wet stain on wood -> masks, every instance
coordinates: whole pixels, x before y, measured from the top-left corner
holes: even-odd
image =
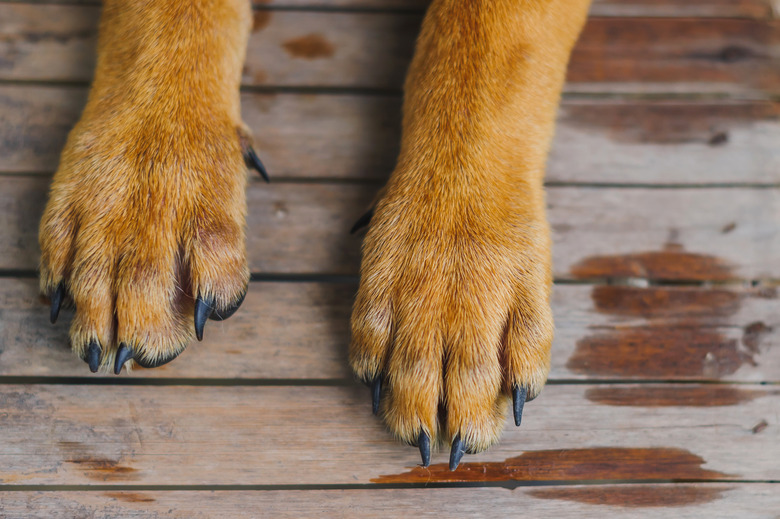
[[[118,461],[102,458],[74,458],[66,461],[78,466],[84,471],[84,475],[94,480],[105,481],[115,481],[120,480],[125,481],[138,479],[138,470],[128,466],[120,465]]]
[[[773,61],[765,49],[777,44],[779,31],[776,21],[733,19],[722,19],[704,23],[700,20],[684,18],[625,17],[619,23],[603,18],[591,18],[573,51],[567,75],[568,82],[681,82],[712,83],[735,82],[760,88],[774,88],[779,76]],[[620,45],[606,44],[620,40]],[[661,46],[652,42],[665,42]]]
[[[743,332],[742,343],[751,353],[755,354],[759,353],[762,339],[772,331],[772,328],[762,322],[758,321],[750,324],[744,328]]]
[[[641,288],[625,286],[596,286],[592,292],[592,299],[597,311],[613,315],[650,318],[668,317],[672,318],[726,316],[734,314],[740,307],[740,295],[733,291],[718,289],[703,290],[696,287],[655,287]]]
[[[725,337],[717,331],[694,327],[632,327],[589,336],[579,340],[574,353],[567,362],[567,368],[574,372],[592,375],[649,378],[717,378],[735,373],[745,362],[755,366],[754,357],[741,349],[738,340]]]
[[[145,495],[140,493],[128,492],[123,492],[105,492],[103,495],[108,498],[112,498],[121,501],[125,502],[138,503],[144,503],[155,502],[156,500],[150,496]]]
[[[590,292],[595,310],[606,315],[633,319],[630,324],[609,326],[578,340],[575,351],[567,362],[567,368],[573,372],[601,376],[633,378],[656,378],[715,379],[735,373],[744,365],[756,366],[762,343],[772,329],[762,322],[754,322],[745,327],[740,338],[730,317],[736,315],[745,299],[750,297],[775,298],[777,293],[759,290],[739,291],[714,288],[668,286],[597,286]],[[583,278],[638,278],[681,281],[728,280],[734,277],[728,264],[715,257],[687,252],[678,244],[670,243],[663,251],[589,258],[572,269],[575,276]],[[724,402],[738,395],[726,396],[725,389],[721,396]]]
[[[605,405],[616,406],[661,407],[673,406],[686,407],[706,407],[731,406],[750,401],[767,393],[756,391],[746,390],[730,386],[699,386],[693,387],[677,386],[673,387],[659,386],[627,387],[593,387],[586,391],[585,397],[592,402]]]
[[[661,103],[623,104],[605,104],[594,111],[590,105],[568,104],[561,109],[561,118],[574,127],[589,132],[602,130],[611,141],[630,144],[700,144],[712,146],[723,146],[729,142],[729,131],[749,126],[761,121],[775,121],[780,115],[780,105],[761,102],[748,104],[674,103],[665,102]]]
[[[385,475],[372,479],[372,483],[422,483],[447,482],[548,481],[616,480],[657,480],[680,479],[715,480],[731,477],[721,472],[703,469],[704,459],[684,449],[670,448],[614,448],[598,447],[586,449],[566,449],[529,451],[501,462],[463,462],[456,471],[450,471],[447,463],[434,464],[426,468],[419,466],[401,474]]]
[[[588,258],[572,267],[571,273],[575,277],[581,279],[606,278],[642,278],[654,280],[681,281],[723,281],[733,279],[731,266],[726,262],[713,256],[692,253],[680,250],[670,249],[667,250],[624,255],[597,256]]]
[[[719,499],[722,493],[731,489],[722,487],[714,488],[700,486],[678,485],[625,485],[605,487],[549,488],[529,490],[529,494],[534,497],[544,499],[564,500],[595,505],[617,506],[630,508],[653,507],[677,507],[695,505],[711,502]]]
[[[286,41],[283,45],[284,49],[293,57],[311,60],[331,57],[334,53],[335,49],[332,43],[331,43],[321,35],[317,34],[312,34]]]
[[[272,16],[271,12],[264,10],[259,10],[253,12],[253,19],[252,32],[256,32],[263,29],[270,23]]]

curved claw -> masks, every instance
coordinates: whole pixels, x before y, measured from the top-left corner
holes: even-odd
[[[378,415],[381,396],[382,380],[381,375],[377,375],[377,377],[371,382],[372,402],[372,412],[374,415]]]
[[[203,336],[203,332],[206,320],[213,312],[214,304],[213,298],[209,298],[208,300],[204,300],[199,294],[195,302],[194,317],[194,323],[197,340],[202,342]]]
[[[251,146],[246,149],[245,160],[248,165],[257,171],[265,181],[266,183],[270,183],[270,178],[267,172],[265,167]]]
[[[430,439],[428,435],[423,431],[421,431],[418,437],[418,446],[421,454],[422,462],[422,467],[428,467],[430,464],[431,455],[430,446]]]
[[[65,289],[64,282],[61,281],[56,288],[52,293],[50,297],[51,302],[50,317],[50,321],[53,325],[57,321],[60,311],[61,306],[64,299]]]
[[[354,224],[350,230],[350,234],[355,234],[359,230],[369,225],[374,213],[374,209],[372,207],[358,219]]]
[[[182,350],[168,357],[157,359],[153,361],[149,361],[141,357],[133,359],[137,364],[144,368],[155,368],[161,366],[170,362],[179,356]]]
[[[121,343],[116,354],[114,372],[117,375],[119,375],[124,365],[128,360],[132,359],[134,355],[132,350],[124,343]]]
[[[521,422],[524,405],[527,397],[527,388],[514,385],[512,389],[514,422],[516,426],[520,426]]]
[[[452,471],[456,470],[461,460],[467,449],[459,434],[453,439],[451,450],[449,464],[449,470]]]
[[[247,290],[245,290],[235,303],[228,308],[222,311],[218,311],[217,309],[214,309],[209,316],[210,320],[218,321],[222,321],[232,316],[236,312],[243,302],[246,296]]]
[[[99,369],[101,352],[101,348],[99,344],[96,340],[93,340],[89,343],[84,360],[89,366],[89,368],[92,373],[96,373]]]

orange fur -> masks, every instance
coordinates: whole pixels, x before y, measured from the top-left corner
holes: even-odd
[[[434,440],[451,441],[458,433],[472,452],[484,450],[497,440],[504,423],[506,394],[514,383],[528,388],[530,399],[540,392],[547,376],[553,328],[549,299],[551,286],[550,245],[543,188],[543,172],[569,53],[585,20],[588,0],[472,1],[437,0],[429,7],[406,83],[401,153],[383,197],[379,202],[364,243],[361,282],[352,317],[351,364],[357,375],[367,381],[381,374],[385,380],[384,417],[391,430],[402,440],[413,444],[422,430]]]
[[[360,286],[352,318],[351,366],[363,380],[384,376],[383,414],[392,432],[411,444],[423,430],[435,441],[450,441],[459,434],[471,451],[481,451],[497,441],[503,425],[508,392],[514,384],[528,388],[530,398],[539,394],[547,377],[553,328],[549,299],[551,286],[550,239],[545,212],[543,172],[569,53],[585,20],[589,0],[434,0],[425,18],[405,87],[402,145],[397,165],[379,200],[364,244]],[[238,89],[250,21],[248,0],[108,0],[101,19],[98,66],[87,106],[67,142],[41,225],[41,289],[50,294],[63,280],[78,309],[71,330],[72,347],[82,358],[89,341],[100,341],[102,367],[111,367],[119,342],[131,344],[138,358],[151,363],[176,356],[192,337],[193,300],[198,294],[216,297],[217,308],[227,308],[241,296],[248,280],[244,236],[246,204],[244,197],[245,169],[240,155],[248,134],[240,121]]]
[[[42,291],[49,294],[63,279],[78,311],[70,329],[73,350],[83,358],[88,341],[97,339],[102,349],[101,363],[104,368],[112,366],[117,345],[123,341],[147,364],[176,356],[193,337],[193,296],[215,296],[217,308],[227,307],[244,292],[248,277],[244,239],[246,174],[239,137],[241,126],[238,90],[249,28],[250,10],[245,0],[160,0],[108,1],[104,5],[100,26],[98,64],[88,102],[80,120],[70,134],[54,179],[40,229]]]

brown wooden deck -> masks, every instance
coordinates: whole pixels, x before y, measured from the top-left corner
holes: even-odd
[[[243,111],[274,182],[268,186],[253,177],[249,190],[249,246],[254,280],[243,309],[228,322],[208,324],[206,337],[170,365],[120,376],[93,376],[67,349],[68,314],[52,327],[37,293],[37,229],[48,183],[67,133],[82,108],[92,67],[98,6],[90,1],[0,1],[0,518],[149,517],[512,517],[778,517],[780,502],[780,92],[780,24],[769,0],[595,0],[593,15],[574,54],[548,174],[550,214],[555,235],[557,333],[549,386],[526,410],[522,428],[507,427],[502,443],[488,452],[466,458],[457,472],[446,471],[446,453],[437,453],[430,469],[418,468],[418,451],[396,443],[371,414],[368,391],[353,382],[345,365],[349,311],[355,288],[360,239],[346,233],[393,166],[399,131],[400,87],[425,2],[414,0],[272,0],[258,3],[244,80]]]

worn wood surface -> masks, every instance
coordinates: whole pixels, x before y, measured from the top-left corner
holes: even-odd
[[[753,279],[778,279],[780,266],[780,191],[773,189],[740,188],[676,189],[617,188],[553,187],[548,189],[549,215],[554,237],[554,270],[559,279],[592,279],[614,277],[632,277],[682,281]],[[348,234],[349,228],[371,203],[377,189],[374,185],[273,183],[269,185],[255,179],[247,190],[249,208],[247,242],[251,271],[259,273],[357,274],[361,237]],[[32,270],[36,268],[39,255],[37,240],[38,223],[45,202],[48,179],[23,176],[0,176],[0,269]]]
[[[394,517],[451,518],[493,518],[514,511],[522,511],[522,517],[558,517],[592,519],[593,515],[606,519],[630,517],[634,518],[667,519],[672,512],[679,519],[699,518],[730,519],[741,517],[776,519],[773,510],[780,508],[780,497],[775,484],[702,483],[696,484],[580,485],[508,489],[498,488],[360,489],[338,490],[234,491],[175,491],[165,492],[148,490],[68,492],[4,492],[0,512],[8,517],[51,519],[71,519],[76,516],[100,519],[159,517],[189,519],[218,518],[248,519],[263,516],[298,519],[302,517],[333,517],[362,519]]]
[[[394,515],[465,517],[529,516],[534,517],[777,517],[779,472],[780,334],[778,288],[780,257],[780,109],[780,26],[770,0],[594,0],[591,19],[575,51],[548,170],[550,216],[555,238],[556,287],[552,298],[557,327],[550,384],[526,409],[522,428],[507,427],[503,442],[486,453],[467,457],[455,474],[445,469],[447,452],[438,452],[430,469],[420,470],[417,449],[398,445],[371,414],[367,389],[353,384],[345,359],[360,240],[346,233],[394,165],[399,129],[400,86],[426,0],[258,0],[244,81],[243,112],[276,184],[249,183],[249,246],[253,271],[259,273],[240,312],[224,323],[208,322],[205,341],[191,345],[175,363],[118,377],[92,375],[67,349],[68,311],[52,327],[32,276],[38,260],[37,229],[47,185],[68,131],[81,111],[92,69],[97,0],[0,1],[0,494],[0,517],[383,517]],[[286,280],[282,274],[307,274],[305,282]]]
[[[0,385],[0,413],[3,417],[3,440],[0,444],[0,483],[28,485],[297,485],[459,482],[625,480],[647,481],[690,480],[703,481],[780,480],[777,458],[780,435],[777,412],[780,392],[775,386],[739,385],[739,406],[730,398],[722,405],[715,404],[717,386],[663,386],[665,402],[660,405],[602,403],[604,396],[592,396],[592,391],[635,388],[585,385],[547,386],[540,397],[526,407],[521,428],[507,427],[501,443],[484,453],[467,457],[459,471],[449,472],[445,462],[448,453],[437,453],[430,468],[415,468],[420,458],[416,448],[399,446],[370,411],[369,391],[361,386],[335,387],[224,387],[52,385]],[[695,407],[669,390],[699,387],[705,407]]]
[[[567,91],[714,92],[755,97],[773,95],[780,91],[780,22],[746,19],[626,18],[591,18],[573,52],[568,77]],[[244,85],[267,86],[399,90],[409,62],[420,20],[420,15],[332,11],[314,12],[295,11],[261,11],[256,15],[253,35],[250,41],[243,79]],[[94,64],[94,42],[98,10],[96,6],[0,4],[0,80],[89,81]]]
[[[729,101],[609,100],[569,98],[562,103],[547,178],[550,183],[695,184],[737,183],[780,184],[780,104],[774,102]],[[254,130],[256,147],[274,179],[296,178],[384,180],[393,168],[400,138],[400,96],[268,94],[246,92],[242,98],[243,120]],[[0,130],[0,173],[50,174],[55,170],[67,133],[76,121],[86,100],[86,88],[0,85],[0,111],[4,118]]]
[[[556,331],[550,380],[724,380],[780,383],[780,301],[775,288],[736,288],[589,286],[557,285],[553,297]],[[340,283],[254,282],[240,311],[227,322],[208,322],[204,342],[191,344],[176,362],[154,369],[136,369],[131,375],[132,379],[264,380],[352,380],[345,357],[349,338],[348,321],[356,284]],[[82,361],[72,354],[67,345],[70,312],[64,310],[58,325],[49,325],[47,308],[37,296],[37,280],[0,280],[0,376],[56,377],[91,377]]]

